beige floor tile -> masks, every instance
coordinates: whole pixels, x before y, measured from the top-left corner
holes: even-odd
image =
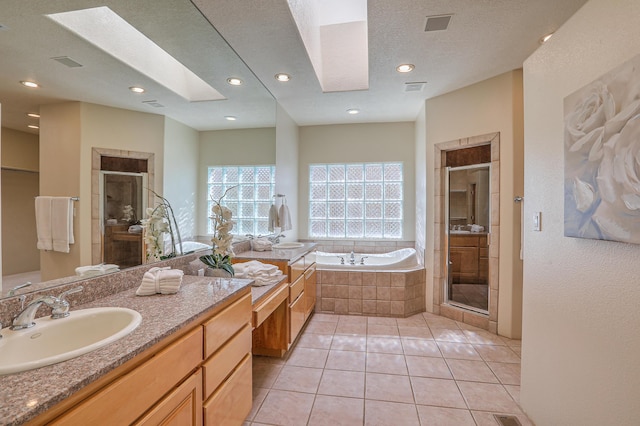
[[[263,363],[274,364],[283,365],[287,362],[282,358],[273,357],[267,356],[254,355],[253,359],[253,363]]]
[[[440,329],[434,329],[430,332],[432,332],[434,340],[438,341],[458,343],[469,343],[466,336],[462,330]]]
[[[339,322],[336,329],[335,334],[353,335],[357,335],[362,336],[367,334],[367,324],[343,323]]]
[[[286,361],[286,365],[290,366],[294,366],[318,368],[324,368],[329,350],[323,349],[317,349],[301,347],[296,347]]]
[[[520,404],[520,386],[510,385],[504,385],[504,386],[507,391],[512,397],[516,403]]]
[[[296,344],[296,347],[320,349],[330,349],[333,338],[333,335],[327,335],[310,333],[306,333],[301,335]]]
[[[444,342],[436,342],[444,358],[458,359],[477,360],[482,360],[482,358],[471,344],[458,343]]]
[[[417,413],[416,406],[412,404],[408,404],[369,400],[365,400],[365,417],[364,426],[388,426],[392,425],[403,426],[419,426],[420,424]]]
[[[411,377],[411,381],[415,398],[416,404],[423,405],[427,405],[454,408],[461,408],[466,409],[467,405],[454,380],[437,379],[417,377]]]
[[[455,380],[471,381],[489,383],[499,383],[499,381],[484,361],[461,360],[455,359],[448,359],[447,362]]]
[[[426,325],[421,327],[411,326],[404,326],[400,325],[398,328],[400,337],[414,338],[429,339],[433,339],[433,336],[430,330]]]
[[[333,350],[365,351],[366,351],[367,338],[364,336],[356,336],[338,335],[334,335],[331,348]]]
[[[456,321],[443,317],[437,316],[435,317],[425,317],[426,321],[428,325],[432,330],[437,328],[456,329],[460,329]]]
[[[405,359],[406,358],[402,355],[375,353],[367,353],[366,366],[366,371],[370,372],[401,375],[408,375]]]
[[[519,357],[523,356],[521,354],[521,347],[511,347],[512,351]]]
[[[365,372],[331,370],[325,369],[320,382],[317,394],[337,396],[359,398],[364,398]]]
[[[277,390],[271,390],[265,399],[262,405],[254,419],[254,422],[274,425],[291,426],[298,426],[306,424],[310,415],[315,397],[315,395],[303,393]]]
[[[322,313],[315,313],[312,317],[310,321],[311,322],[331,322],[336,323],[339,321],[340,317],[339,315]]]
[[[319,385],[323,370],[321,369],[303,367],[289,366],[285,366],[276,380],[272,387],[273,389],[293,391],[297,392],[316,393]]]
[[[402,338],[401,341],[405,355],[420,356],[438,357],[442,357],[440,350],[436,342],[432,340],[419,339],[409,338]]]
[[[404,318],[397,318],[396,321],[398,326],[415,327],[423,327],[427,326],[426,321],[422,314],[417,314]]]
[[[534,424],[529,420],[525,414],[503,413],[497,413],[476,411],[472,411],[472,414],[476,422],[477,426],[495,426],[499,425],[494,416],[494,414],[504,414],[510,416],[516,415],[522,426],[534,426]]]
[[[367,336],[372,336],[393,337],[399,337],[398,327],[394,325],[389,325],[369,324],[367,328]]]
[[[417,407],[420,420],[422,426],[476,426],[475,422],[469,410],[464,409],[460,409],[439,407],[418,405]]]
[[[333,335],[337,326],[337,322],[335,323],[333,322],[318,321],[309,323],[303,333],[311,333]]]
[[[503,385],[520,385],[521,371],[520,364],[508,363],[502,363],[488,362],[487,364],[498,378]]]
[[[449,379],[453,379],[446,362],[443,358],[439,358],[415,356],[405,356],[408,371],[410,376],[425,377]]]
[[[464,330],[463,332],[470,343],[474,344],[485,345],[491,345],[506,346],[504,339],[494,334],[481,330]]]
[[[478,345],[474,345],[476,350],[485,361],[490,362],[515,363],[520,363],[520,357],[510,348],[506,346]]]
[[[365,371],[366,363],[366,353],[364,352],[330,350],[325,367],[324,369],[354,371]]]
[[[367,339],[367,352],[385,353],[398,354],[404,354],[400,338],[398,337],[390,337],[368,336]]]
[[[368,324],[371,325],[382,325],[393,326],[397,326],[397,322],[395,318],[383,317],[368,317]]]
[[[457,384],[468,405],[471,410],[512,413],[518,413],[521,411],[519,407],[501,384],[493,384],[472,382],[458,381]]]
[[[414,403],[414,399],[410,380],[408,376],[404,376],[387,374],[366,373],[366,385],[365,398],[368,400],[372,399],[391,402],[395,402]]]
[[[351,426],[362,425],[364,420],[364,399],[347,398],[341,397],[318,395],[315,400],[308,425],[311,426],[324,426],[328,425],[337,426]]]
[[[254,361],[252,366],[253,370],[253,386],[261,388],[271,388],[281,371],[284,365],[278,364],[274,364],[263,362],[256,362]]]
[[[521,348],[521,344],[522,344],[521,340],[517,340],[511,339],[505,337],[501,337],[501,338],[505,343],[508,346],[512,348]]]
[[[340,318],[339,323],[346,324],[365,324],[365,326],[368,322],[368,317],[364,316],[352,315],[340,315]]]
[[[249,414],[246,419],[249,421],[253,419],[257,413],[269,391],[270,390],[265,388],[261,388],[253,387],[253,403],[252,408]]]

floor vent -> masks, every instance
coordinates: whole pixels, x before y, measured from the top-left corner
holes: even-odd
[[[447,30],[451,20],[452,15],[441,15],[437,16],[428,16],[426,20],[424,32],[428,32],[439,31]]]
[[[523,426],[520,422],[517,417],[508,415],[502,415],[494,414],[494,417],[499,424],[499,425],[504,426]]]

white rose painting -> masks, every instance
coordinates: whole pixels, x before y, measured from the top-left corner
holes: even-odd
[[[565,236],[626,242],[640,244],[640,54],[564,99],[565,123]]]

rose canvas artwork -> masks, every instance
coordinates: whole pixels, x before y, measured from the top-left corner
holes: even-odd
[[[640,54],[632,59],[570,95],[564,99],[565,136],[564,145],[565,185],[564,236],[615,241],[640,244]]]

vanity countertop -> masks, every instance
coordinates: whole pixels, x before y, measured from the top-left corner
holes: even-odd
[[[275,249],[268,251],[255,251],[251,250],[239,253],[234,256],[235,259],[242,260],[259,260],[276,261],[287,261],[291,264],[317,247],[318,243],[304,243],[303,247],[292,249]]]
[[[132,333],[113,343],[84,355],[56,364],[29,371],[4,376],[0,376],[0,425],[14,425],[21,424],[32,419],[100,377],[118,367],[232,297],[248,289],[253,280],[245,279],[220,279],[209,277],[200,277],[185,275],[179,292],[172,295],[135,296],[135,287],[74,308],[73,310],[93,307],[112,306],[134,309],[142,315],[142,322]]]

